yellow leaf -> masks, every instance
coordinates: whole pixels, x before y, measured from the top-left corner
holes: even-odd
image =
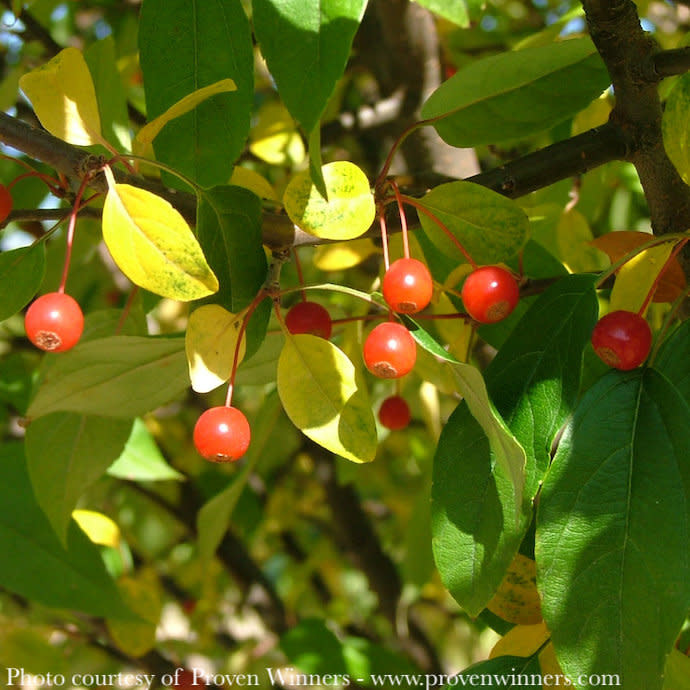
[[[532,625],[518,625],[513,628],[495,644],[489,655],[491,659],[502,656],[511,656],[528,657],[535,653],[550,637],[550,633],[546,627],[545,622]]]
[[[304,160],[306,153],[304,143],[297,129],[294,121],[285,107],[279,102],[268,102],[259,109],[257,116],[257,123],[250,133],[250,151],[261,160],[273,165],[286,165],[291,166],[300,164]]]
[[[240,186],[253,192],[261,198],[275,201],[279,201],[278,195],[269,181],[260,174],[251,169],[240,166],[235,166],[230,181],[230,185]]]
[[[142,621],[107,620],[106,624],[111,637],[116,646],[128,655],[135,657],[141,657],[152,649],[156,643],[156,631],[162,608],[159,590],[155,577],[146,573],[136,579],[125,575],[118,580],[117,585],[123,600],[129,608],[141,617]]]
[[[627,262],[619,270],[610,296],[610,311],[625,310],[636,312],[641,309],[649,293],[675,247],[673,243],[670,242],[651,247],[643,251]]]
[[[74,145],[84,146],[103,143],[98,105],[91,75],[82,54],[78,49],[71,47],[63,50],[48,62],[21,77],[19,81],[20,87],[32,104],[38,118],[45,129],[55,136]]]
[[[115,548],[119,546],[121,536],[119,528],[115,522],[105,515],[98,512],[87,510],[74,510],[72,516],[79,526],[93,543],[105,546],[109,546]]]
[[[607,258],[599,249],[591,245],[593,237],[588,221],[576,208],[562,212],[556,227],[556,236],[558,251],[556,255],[567,267],[571,273],[594,272],[602,270],[610,264]]]
[[[346,270],[355,266],[361,263],[372,255],[376,254],[380,251],[371,239],[360,239],[343,243],[337,243],[329,245],[322,245],[317,247],[314,253],[313,260],[313,264],[322,271],[333,271]]]
[[[305,435],[332,452],[354,462],[368,462],[374,459],[377,448],[377,437],[374,416],[367,391],[357,379],[357,373],[350,359],[330,341],[311,335],[288,335],[279,359],[277,381],[279,395],[284,408],[291,420]]]
[[[574,137],[577,135],[604,124],[608,121],[612,108],[612,103],[607,91],[594,101],[593,101],[583,110],[578,113],[573,120],[571,133]]]
[[[461,318],[435,320],[435,326],[443,342],[448,344],[449,352],[462,362],[468,361],[469,349],[474,332],[474,328],[468,320]],[[455,313],[458,311],[446,294],[440,294],[437,300],[432,303],[432,311],[434,315]]]
[[[201,248],[184,218],[165,200],[152,193],[129,185],[116,183],[110,170],[107,166],[105,170],[109,188],[103,208],[103,238],[114,260],[125,275],[134,283],[158,295],[181,301],[190,301],[210,295],[218,290],[218,281],[208,265]]]
[[[523,555],[518,553],[513,560],[492,600],[487,604],[487,608],[496,615],[507,621],[521,625],[530,625],[535,624],[542,620],[540,600],[536,585],[536,566],[535,561]]]
[[[349,161],[336,161],[322,167],[328,200],[321,196],[311,179],[309,172],[305,171],[292,178],[285,191],[283,201],[289,218],[303,230],[320,238],[339,240],[346,240],[358,237],[368,230],[375,218],[375,204],[366,175],[359,167]]]
[[[192,387],[196,392],[205,393],[214,389],[229,379],[240,329],[244,314],[234,315],[218,305],[203,305],[194,311],[189,317],[185,340],[185,347]],[[243,359],[245,348],[245,340],[243,337],[238,362]]]
[[[157,136],[166,124],[192,110],[198,105],[212,96],[221,93],[235,91],[237,87],[232,79],[223,79],[212,84],[198,89],[182,98],[163,113],[147,124],[137,133],[136,140],[137,150],[143,150]]]

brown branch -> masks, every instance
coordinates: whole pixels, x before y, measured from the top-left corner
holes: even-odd
[[[653,231],[657,234],[686,231],[690,226],[690,188],[685,184],[668,157],[664,148],[661,125],[662,107],[658,92],[658,76],[650,76],[649,64],[654,63],[658,69],[669,69],[668,64],[688,59],[683,53],[673,52],[669,59],[661,58],[657,46],[641,27],[636,7],[631,0],[582,0],[591,36],[610,74],[616,99],[610,121],[618,126],[626,140],[629,153],[628,159],[635,166],[647,199]]]

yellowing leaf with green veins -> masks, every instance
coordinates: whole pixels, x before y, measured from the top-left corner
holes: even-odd
[[[101,513],[95,511],[78,509],[73,511],[72,517],[93,543],[105,546],[109,546],[115,548],[119,547],[121,535],[118,525],[109,517]]]
[[[93,81],[87,65],[81,52],[77,48],[70,47],[63,50],[48,62],[21,77],[19,81],[20,87],[32,104],[38,118],[45,129],[55,136],[74,145],[85,146],[103,143],[99,111]]]
[[[641,309],[650,291],[654,285],[672,253],[674,246],[673,242],[668,242],[648,248],[625,263],[618,272],[611,293],[609,311],[624,310],[636,312]]]
[[[269,181],[259,173],[251,169],[240,166],[235,166],[229,183],[231,185],[242,187],[251,191],[261,198],[274,201],[279,201],[278,195]]]
[[[277,380],[279,396],[289,418],[304,434],[328,450],[349,460],[359,463],[368,462],[374,459],[377,447],[377,436],[373,412],[367,391],[358,379],[356,369],[348,357],[339,348],[329,341],[312,335],[296,335],[287,337],[279,359]]]
[[[540,599],[536,584],[536,564],[534,560],[518,553],[513,560],[493,598],[488,602],[487,607],[490,611],[504,620],[520,625],[534,625],[542,621]]]
[[[205,393],[215,389],[230,378],[235,351],[244,314],[234,315],[218,305],[210,304],[199,307],[189,317],[185,340],[185,348],[192,387],[196,392]],[[240,347],[238,363],[243,359],[246,343],[243,338]]]
[[[198,89],[182,98],[160,115],[143,127],[136,136],[135,143],[137,150],[141,150],[151,143],[166,124],[192,110],[198,105],[212,96],[221,93],[235,91],[237,87],[232,79],[224,79]]]
[[[146,571],[137,577],[123,576],[117,582],[118,588],[123,599],[130,609],[140,616],[141,621],[106,620],[106,624],[111,637],[117,647],[130,656],[139,657],[150,651],[156,645],[156,629],[160,618],[162,606],[159,589],[155,576]]]
[[[360,264],[365,260],[380,251],[373,242],[372,240],[367,238],[351,241],[344,243],[337,243],[329,245],[323,245],[316,247],[312,260],[314,265],[322,271],[331,271],[346,270]]]
[[[116,264],[132,282],[158,295],[181,301],[190,301],[210,295],[218,290],[218,281],[208,265],[199,244],[185,220],[167,201],[150,192],[129,185],[116,183],[110,169],[106,167],[105,171],[109,188],[103,208],[103,238]]]
[[[305,171],[292,178],[285,191],[283,201],[289,218],[303,230],[320,238],[336,240],[346,240],[358,237],[368,230],[375,218],[375,204],[366,175],[358,166],[347,161],[336,161],[322,167],[328,197],[328,201],[319,193],[313,183],[309,172]]]

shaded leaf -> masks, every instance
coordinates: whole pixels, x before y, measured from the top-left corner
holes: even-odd
[[[668,95],[662,117],[662,129],[664,146],[669,157],[686,183],[690,183],[690,131],[687,124],[690,111],[690,75],[684,74],[677,77],[672,89]]]
[[[460,27],[465,28],[469,26],[469,18],[467,4],[464,0],[414,0],[420,5],[440,16],[456,24]]]
[[[56,412],[33,420],[26,431],[26,445],[27,467],[36,499],[62,542],[66,544],[67,534],[73,511],[84,491],[103,475],[124,448],[132,428],[132,420],[115,420],[108,418],[68,412]]]
[[[308,3],[278,0],[255,0],[252,4],[254,29],[269,69],[276,82],[280,96],[293,116],[308,134],[315,128],[338,81],[342,75],[350,52],[351,45],[367,4],[366,0],[321,0],[317,3]]]
[[[112,336],[83,343],[57,357],[45,357],[40,372],[41,384],[27,412],[28,416],[34,418],[56,411],[69,411],[87,414],[129,419],[141,415],[169,402],[189,388],[189,381],[184,352],[184,344],[182,338],[156,338],[132,336]]]
[[[312,440],[334,453],[354,462],[368,462],[374,459],[377,448],[377,438],[374,418],[367,391],[357,379],[357,373],[353,364],[345,354],[331,342],[312,335],[289,335],[286,339],[278,364],[278,391],[285,410],[293,423]]]
[[[6,319],[19,311],[30,302],[41,286],[45,272],[45,244],[41,242],[29,246],[7,251],[0,253],[0,320]]]
[[[267,262],[262,243],[262,210],[260,198],[250,191],[241,187],[224,185],[200,191],[197,209],[197,230],[199,241],[219,282],[218,292],[209,301],[219,304],[232,313],[237,313],[248,306],[264,283],[267,273]]]
[[[422,107],[421,115],[425,119],[434,119],[433,125],[446,142],[457,147],[469,147],[524,137],[547,129],[575,114],[600,95],[610,84],[609,75],[591,40],[587,36],[490,56],[473,62],[461,69],[434,92]]]
[[[142,6],[139,27],[140,61],[144,79],[148,118],[155,119],[181,100],[199,89],[230,77],[238,87],[235,92],[218,94],[200,104],[191,111],[169,123],[156,138],[154,148],[158,159],[169,164],[204,187],[223,184],[230,178],[234,162],[244,148],[249,128],[254,95],[253,45],[248,20],[240,0],[148,0]]]
[[[123,602],[114,583],[105,570],[99,551],[73,521],[69,526],[66,549],[60,542],[33,496],[21,444],[6,443],[0,449],[0,558],[4,566],[0,570],[0,586],[45,606],[80,610],[93,615],[129,619],[135,617]]]

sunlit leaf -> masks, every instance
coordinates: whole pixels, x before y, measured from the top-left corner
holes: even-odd
[[[665,662],[690,607],[690,561],[686,547],[690,534],[690,470],[686,459],[690,456],[690,409],[671,381],[649,367],[631,372],[610,372],[591,387],[580,402],[564,432],[541,491],[537,518],[536,557],[543,614],[563,669],[570,676],[600,672],[603,667],[620,675],[622,685],[660,690]]]
[[[368,462],[374,459],[377,447],[377,438],[374,418],[367,391],[358,379],[355,367],[346,355],[331,342],[312,335],[287,336],[278,364],[278,390],[285,410],[292,422],[310,438],[332,452],[354,462]]]
[[[477,184],[462,181],[438,185],[418,201],[438,218],[478,264],[491,264],[505,261],[518,253],[528,239],[529,226],[526,214],[516,203],[499,194]],[[455,257],[458,262],[465,259],[456,245],[433,219],[422,213],[418,213],[424,232],[434,245],[445,255]]]
[[[256,156],[262,160],[273,165],[287,165],[292,166],[300,164],[304,159],[306,153],[304,143],[295,123],[289,113],[280,102],[267,102],[258,110],[256,123],[250,132],[250,151]]]
[[[102,513],[90,510],[79,509],[73,511],[72,516],[79,526],[93,543],[116,548],[120,545],[121,534],[118,525],[110,518]]]
[[[179,212],[161,197],[142,189],[125,184],[117,184],[110,170],[106,168],[109,188],[103,208],[103,238],[114,260],[125,275],[135,284],[159,295],[182,301],[189,301],[208,296],[218,290],[218,281],[208,265],[201,249],[189,226]]]
[[[293,222],[307,232],[321,238],[337,240],[346,240],[358,237],[368,230],[375,218],[375,206],[368,179],[360,167],[347,161],[337,161],[323,166],[323,172],[328,194],[328,201],[321,196],[307,171],[297,174],[287,186],[283,199],[287,213]]]
[[[232,314],[218,305],[203,305],[194,311],[189,318],[185,338],[185,348],[192,388],[197,392],[206,393],[218,387],[230,378],[236,349],[243,318],[242,314]],[[236,363],[241,362],[244,354],[245,342],[243,337]]]
[[[87,65],[81,52],[72,46],[64,49],[49,61],[21,77],[19,83],[22,90],[31,102],[38,117],[45,129],[55,136],[75,145],[85,146],[102,143],[100,116],[93,82]]]
[[[536,585],[536,565],[534,560],[518,553],[509,567],[496,593],[487,606],[490,611],[507,621],[521,625],[533,625],[542,620],[540,605],[540,600]],[[503,653],[516,653],[507,651]]]
[[[655,238],[649,233],[637,231],[622,231],[608,232],[594,239],[591,243],[609,256],[611,263],[615,263],[637,248],[649,243]],[[673,258],[668,264],[660,278],[652,300],[656,302],[671,302],[680,296],[686,285],[686,278],[683,270],[677,258]]]
[[[469,20],[467,4],[464,0],[414,0],[420,5],[454,23],[460,27],[465,28],[469,26]]]
[[[152,143],[155,138],[168,123],[190,111],[209,98],[217,94],[235,91],[237,87],[232,79],[223,79],[214,83],[196,90],[182,98],[160,115],[152,120],[139,130],[136,137],[137,145],[142,146]]]
[[[312,261],[316,267],[323,271],[333,271],[346,270],[358,265],[371,256],[376,254],[380,251],[371,239],[360,239],[346,242],[323,245],[316,247]]]
[[[622,309],[637,312],[643,307],[648,296],[670,256],[674,248],[674,244],[669,242],[651,247],[639,253],[628,261],[618,270],[611,294],[609,307],[611,311]]]
[[[549,638],[550,634],[543,621],[538,623],[517,625],[508,632],[495,644],[490,653],[490,658],[494,658],[506,655],[510,655],[524,657],[530,656],[536,652]]]
[[[279,201],[278,195],[269,181],[259,173],[250,168],[238,165],[234,167],[229,184],[247,189],[251,191],[259,197],[265,199],[273,201]]]

